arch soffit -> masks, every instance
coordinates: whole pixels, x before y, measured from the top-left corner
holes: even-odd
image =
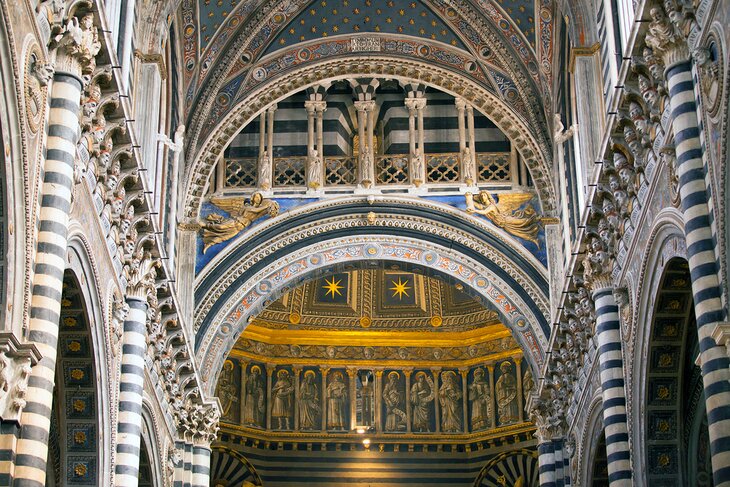
[[[434,67],[417,61],[381,56],[368,58],[366,63],[360,58],[331,59],[308,65],[272,79],[242,100],[229,112],[221,116],[217,125],[196,153],[186,171],[186,187],[184,207],[184,215],[188,218],[195,218],[199,211],[205,188],[213,171],[223,152],[240,130],[270,105],[279,101],[294,93],[327,80],[364,76],[386,76],[390,78],[417,81],[437,88],[454,96],[461,96],[493,121],[509,138],[522,157],[530,172],[544,212],[551,213],[556,207],[556,196],[550,172],[550,152],[547,146],[538,139],[530,126],[500,99],[483,87],[447,69]]]
[[[600,389],[597,390],[588,407],[586,415],[586,419],[579,445],[579,450],[576,456],[576,462],[577,468],[575,472],[578,476],[575,480],[577,485],[590,485],[593,464],[592,460],[595,456],[595,451],[600,435],[604,428],[603,421],[603,403]]]
[[[338,264],[368,261],[391,261],[415,265],[448,275],[467,286],[477,295],[491,304],[522,347],[525,358],[535,371],[541,369],[548,338],[540,325],[545,323],[545,318],[525,301],[520,294],[482,264],[469,257],[442,246],[429,243],[418,238],[369,235],[320,241],[287,254],[255,273],[233,291],[222,303],[218,312],[208,318],[196,337],[196,354],[201,365],[201,376],[205,378],[202,388],[212,394],[222,363],[251,318],[293,286],[324,272]]]
[[[184,63],[198,67],[185,73],[187,89],[186,104],[191,107],[192,117],[188,125],[195,130],[192,148],[197,146],[198,131],[210,113],[213,104],[223,86],[234,74],[251,76],[251,63],[259,61],[278,33],[311,4],[311,0],[297,0],[283,4],[279,1],[263,2],[255,14],[240,15],[238,11],[231,12],[201,57],[197,58],[197,33],[194,29],[190,31],[186,43],[193,47],[186,49]],[[514,79],[523,101],[544,99],[544,106],[549,106],[550,59],[552,55],[552,12],[544,7],[534,14],[544,32],[540,35],[542,64],[540,70],[534,51],[510,15],[506,14],[500,5],[493,0],[478,0],[477,8],[466,2],[447,1],[438,3],[425,1],[434,13],[442,19],[472,52],[479,59],[477,51],[484,46],[489,46],[497,65]],[[187,22],[194,22],[197,13],[194,7],[182,10],[182,17]],[[241,62],[242,57],[248,51],[247,62]]]
[[[100,472],[111,470],[112,459],[109,453],[117,431],[108,420],[112,415],[111,411],[112,385],[116,383],[112,365],[110,359],[110,348],[109,337],[105,331],[109,327],[103,326],[105,322],[103,300],[100,290],[97,268],[88,242],[79,229],[71,226],[68,239],[67,269],[73,273],[80,292],[85,313],[87,317],[89,338],[89,351],[92,358],[97,387],[95,398],[97,406],[96,415],[96,423],[99,430],[97,437],[96,453],[98,460]]]
[[[644,328],[633,330],[633,350],[638,352],[633,356],[648,357],[655,312],[653,299],[657,293],[668,263],[674,258],[687,258],[686,242],[681,217],[676,210],[667,210],[658,216],[652,229],[646,250],[642,259],[641,275],[638,280],[638,294],[632,320],[634,324],[642,323]],[[631,405],[630,403],[633,445],[644,445],[646,423],[643,412],[646,399],[646,388],[649,365],[646,360],[634,360],[631,372]],[[644,472],[647,464],[646,448],[635,449],[633,456],[637,471]],[[639,476],[636,481],[646,483],[645,477]],[[639,321],[638,317],[647,317]]]

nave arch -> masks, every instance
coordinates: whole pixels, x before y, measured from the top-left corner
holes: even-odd
[[[345,264],[375,266],[388,262],[408,267],[415,272],[435,274],[453,283],[459,282],[474,296],[499,313],[501,321],[512,331],[534,373],[538,372],[544,359],[543,350],[547,344],[548,326],[544,268],[500,239],[499,235],[481,232],[474,238],[477,229],[453,218],[447,211],[422,202],[420,211],[429,211],[433,221],[429,224],[410,217],[406,206],[385,202],[370,204],[351,200],[330,206],[314,206],[311,212],[318,220],[310,224],[305,215],[295,214],[288,222],[292,229],[285,231],[287,221],[271,221],[269,234],[264,226],[259,233],[246,234],[222,257],[215,261],[213,270],[208,270],[197,284],[196,353],[201,364],[205,390],[213,391],[224,360],[249,321],[268,305],[297,284],[332,271]],[[368,211],[399,214],[400,224],[385,218],[382,225],[370,226],[365,218]],[[439,219],[447,222],[439,228]]]

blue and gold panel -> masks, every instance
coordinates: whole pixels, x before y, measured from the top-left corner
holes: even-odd
[[[326,429],[329,431],[346,431],[350,430],[350,407],[349,378],[345,369],[332,369],[327,373],[326,384],[325,399]]]
[[[649,439],[662,441],[675,439],[677,434],[677,411],[650,411],[648,414],[648,424],[649,426],[647,430],[649,437]]]
[[[673,377],[671,378],[656,378],[649,382],[649,394],[648,401],[649,405],[668,405],[666,406],[674,405],[677,395],[677,379]]]
[[[660,373],[664,372],[667,373],[674,373],[679,365],[680,355],[680,348],[676,346],[661,346],[659,347],[652,347],[651,352],[651,364],[653,372]]]
[[[93,381],[93,374],[92,365],[88,362],[64,362],[64,381],[67,387],[92,387]]]
[[[413,273],[390,272],[385,272],[380,275],[384,281],[381,287],[384,294],[381,301],[383,309],[402,307],[412,307],[417,305],[417,303],[424,301],[424,296],[419,296],[418,291],[422,289],[422,286],[417,286],[416,281],[416,277]]]
[[[384,432],[391,433],[406,432],[407,428],[407,402],[409,399],[406,393],[406,387],[405,374],[398,370],[386,369],[383,374],[382,379],[383,383],[382,388],[382,409],[381,416],[383,420],[382,428]]]
[[[432,372],[428,370],[415,370],[412,375],[411,386],[408,399],[411,407],[411,430],[415,433],[430,433],[436,431],[435,405],[434,402],[438,393]]]
[[[322,427],[322,400],[323,396],[321,387],[322,383],[321,371],[316,367],[305,367],[300,371],[298,396],[298,414],[297,423],[300,431],[321,431]]]
[[[67,331],[71,332],[76,331],[81,331],[83,326],[85,322],[80,312],[70,312],[63,310],[63,315],[60,321],[60,331]],[[71,303],[71,301],[65,298],[61,300],[66,302]]]
[[[265,365],[261,363],[252,363],[247,366],[245,383],[242,394],[242,399],[243,403],[241,423],[246,426],[260,428],[265,428],[266,424],[267,404],[267,378]]]
[[[90,352],[87,335],[66,335],[61,338],[60,343],[61,354],[65,357],[77,358],[80,357],[85,357],[89,356]]]
[[[68,450],[76,452],[86,452],[95,451],[96,447],[96,427],[94,423],[67,423],[67,436],[66,441]]]
[[[96,477],[96,458],[92,456],[70,456],[67,458],[66,479],[69,484],[94,484]]]
[[[95,398],[93,393],[85,391],[72,391],[66,390],[66,414],[68,418],[77,419],[93,419],[95,412]]]
[[[317,304],[333,305],[331,304],[348,305],[348,300],[350,288],[350,273],[339,273],[320,278],[316,286],[316,291],[314,299]]]
[[[270,410],[271,420],[271,426],[273,430],[286,431],[290,431],[294,429],[295,380],[292,367],[283,367],[279,366],[273,371],[271,392],[270,396],[271,400]]]
[[[686,313],[688,305],[691,303],[691,296],[686,293],[663,293],[660,298],[657,309],[657,313],[661,313],[682,314]]]
[[[649,457],[648,461],[649,465],[649,473],[655,475],[667,475],[676,474],[678,470],[678,465],[677,450],[675,446],[668,445],[666,446],[655,446],[649,450]],[[676,480],[663,484],[666,485],[677,485]],[[652,485],[661,485],[661,479],[658,484],[652,480]]]
[[[678,317],[668,317],[664,318],[657,318],[655,321],[653,333],[653,339],[659,341],[674,341],[679,339],[683,334],[684,325],[685,319]]]
[[[236,422],[240,421],[241,403],[240,393],[241,389],[241,369],[238,360],[225,360],[218,382],[216,394],[220,401],[221,405],[221,417],[223,421]]]
[[[498,363],[494,370],[495,390],[495,397],[498,427],[516,423],[519,421],[519,410],[521,406],[518,401],[518,387],[515,375],[515,367],[512,361],[506,360]]]
[[[438,395],[441,432],[449,434],[464,432],[464,419],[463,400],[464,402],[462,379],[458,370],[453,370],[449,369],[441,371],[440,376]]]

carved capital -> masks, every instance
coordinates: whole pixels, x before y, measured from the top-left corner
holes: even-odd
[[[152,258],[149,252],[140,248],[130,260],[125,270],[125,275],[128,285],[127,284],[126,296],[130,298],[145,301],[156,292],[155,282],[157,274],[157,270],[160,266],[159,260]]]
[[[12,332],[1,332],[0,337],[0,418],[4,421],[19,421],[22,411],[26,404],[26,394],[31,368],[39,362],[42,356],[34,344],[26,343],[20,343]]]
[[[73,17],[67,22],[62,32],[50,46],[57,48],[56,66],[55,67],[56,73],[65,73],[79,78],[93,74],[96,66],[96,56],[101,48],[97,29],[94,25],[94,15],[89,13],[80,18]]]
[[[672,9],[669,13],[669,17],[662,6],[657,5],[651,8],[650,13],[651,19],[646,37],[646,45],[651,48],[657,56],[661,57],[666,67],[688,60],[690,56],[689,50],[684,36],[678,24],[678,13],[676,6],[673,2],[666,2]]]

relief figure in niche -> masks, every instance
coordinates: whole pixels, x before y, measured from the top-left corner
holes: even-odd
[[[363,426],[372,426],[374,421],[374,392],[373,375],[372,371],[365,370],[358,373],[361,385],[359,391],[359,402],[356,406],[360,408],[359,414],[358,425]]]
[[[232,419],[232,408],[233,404],[239,402],[238,391],[235,384],[234,375],[234,365],[232,361],[226,360],[224,363],[220,379],[218,385],[218,396],[220,399],[222,410],[222,417],[226,419]]]
[[[273,419],[278,419],[278,429],[287,430],[291,429],[290,420],[292,413],[292,396],[294,391],[294,387],[287,370],[283,369],[277,372],[277,380],[271,391],[271,396],[273,404],[271,414]]]
[[[411,388],[410,395],[410,400],[413,407],[413,423],[412,428],[414,432],[430,432],[430,404],[434,399],[434,387],[433,380],[424,372],[418,372],[416,375],[416,381]]]
[[[386,407],[386,412],[385,431],[393,432],[394,431],[401,431],[405,429],[406,414],[402,408],[403,394],[399,389],[399,385],[400,373],[393,371],[388,374],[388,379],[383,391],[383,401]]]
[[[512,363],[505,361],[499,366],[502,373],[496,384],[496,391],[499,419],[501,425],[511,424],[518,421],[517,386],[516,380],[512,374]]]
[[[304,378],[299,390],[299,421],[300,429],[305,430],[314,430],[317,423],[317,417],[320,411],[319,396],[318,388],[315,382],[315,373],[311,370],[307,370],[304,374]]]
[[[474,377],[473,382],[469,387],[470,399],[472,403],[471,408],[471,425],[473,431],[483,430],[489,427],[492,414],[492,399],[490,393],[490,388],[485,376],[485,371],[482,367],[475,369],[473,375]]]
[[[441,407],[441,423],[442,431],[448,433],[459,432],[462,426],[461,417],[461,408],[458,404],[462,397],[462,393],[456,379],[456,375],[454,371],[446,371],[441,373],[442,384],[439,390],[439,403]]]
[[[250,370],[250,374],[246,382],[245,388],[244,405],[244,413],[243,424],[262,427],[264,420],[265,403],[264,388],[261,373],[261,369],[258,365],[254,365]]]
[[[346,422],[347,389],[343,380],[343,376],[341,372],[337,371],[333,375],[332,380],[327,387],[327,425],[328,429],[332,429],[343,430],[347,429]]]
[[[523,387],[523,396],[526,403],[534,387],[534,380],[531,371],[528,366],[528,370],[525,373],[522,381]]]

